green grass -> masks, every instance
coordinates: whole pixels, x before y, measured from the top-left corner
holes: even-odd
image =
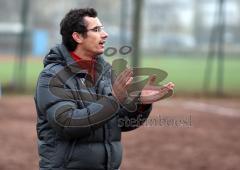
[[[204,73],[206,62],[206,58],[201,57],[195,58],[197,57],[192,58],[188,57],[187,58],[181,57],[144,57],[141,62],[141,67],[149,67],[162,69],[168,73],[168,76],[164,82],[173,81],[176,85],[176,92],[202,93],[203,89],[203,85]],[[240,79],[238,74],[240,73],[240,58],[226,58],[224,65],[224,92],[231,95],[240,94]],[[36,83],[38,75],[43,67],[42,59],[37,60],[29,59],[28,58],[26,66],[26,85],[28,89],[33,89]],[[15,66],[13,60],[7,61],[0,61],[0,81],[2,85],[8,84],[14,80],[13,75],[13,71]],[[212,78],[210,86],[210,91],[216,91],[217,81],[217,65],[216,61],[214,61]],[[115,58],[111,58],[110,62]]]
[[[2,84],[6,84],[8,82],[12,81],[13,71],[14,65],[12,61],[3,61],[5,62],[0,62],[0,81]]]
[[[6,60],[1,61],[0,59],[0,81],[2,85],[3,86],[7,88],[11,85],[16,85],[17,78],[14,76],[16,76],[16,72],[18,72],[18,70],[16,68],[17,66],[14,60],[10,59],[5,61]],[[26,71],[26,76],[24,79],[24,83],[27,89],[31,91],[33,90],[37,80],[38,75],[43,67],[43,65],[41,59],[37,60],[33,59],[27,59],[25,71]]]
[[[203,91],[203,87],[204,77],[206,65],[206,58],[185,58],[181,57],[177,58],[175,57],[173,58],[144,58],[141,65],[144,67],[153,67],[165,70],[168,74],[166,81],[171,81],[175,83],[177,91],[198,92],[199,93]],[[224,92],[231,94],[237,93],[240,94],[240,79],[238,74],[240,71],[240,58],[229,58],[225,60],[224,67],[224,76],[223,74],[224,79],[223,88]],[[216,91],[217,85],[217,60],[214,60],[212,70],[210,85],[210,91]]]
[[[42,60],[38,61],[33,61],[35,62],[29,61],[27,63],[27,80],[28,84],[32,85],[30,86],[35,86],[35,85],[37,81],[38,76],[42,69],[43,69],[43,65]]]

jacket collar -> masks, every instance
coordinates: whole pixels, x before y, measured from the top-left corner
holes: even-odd
[[[86,71],[81,69],[76,61],[75,62],[73,58],[72,58],[70,53],[67,49],[63,44],[60,44],[58,50],[59,48],[60,55],[62,55],[66,63],[66,66],[72,71],[70,72],[77,73],[86,73]],[[101,74],[101,75],[103,74],[111,68],[111,66],[105,61],[104,60],[101,56],[97,56],[99,57],[96,57],[96,66],[97,72]]]

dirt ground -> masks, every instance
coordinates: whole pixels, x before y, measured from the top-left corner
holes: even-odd
[[[121,170],[237,170],[240,166],[240,110],[239,99],[207,99],[185,98],[171,98],[154,104],[153,110],[149,119],[143,126],[134,131],[123,133],[122,139],[124,147],[124,155],[122,163]],[[38,162],[36,138],[35,126],[36,120],[36,114],[32,96],[13,96],[11,97],[3,97],[0,100],[0,144],[1,148],[0,155],[0,170],[31,170],[38,169]]]

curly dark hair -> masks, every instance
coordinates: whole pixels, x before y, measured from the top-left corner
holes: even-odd
[[[84,36],[86,36],[87,28],[86,29],[86,24],[84,18],[86,16],[93,17],[97,17],[97,13],[95,9],[93,8],[84,8],[80,9],[73,9],[68,12],[62,20],[60,24],[60,33],[62,36],[62,42],[66,47],[69,51],[73,51],[76,49],[77,43],[72,37],[72,33],[75,32],[77,32],[83,35]]]

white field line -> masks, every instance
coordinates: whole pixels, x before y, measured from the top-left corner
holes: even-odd
[[[191,101],[187,101],[182,103],[183,107],[187,109],[190,109],[207,113],[219,114],[220,115],[234,117],[240,117],[240,113],[239,110],[233,108],[225,107],[218,105],[209,104],[197,102]]]
[[[240,113],[239,109],[229,108],[231,107],[226,107],[219,105],[209,104],[201,102],[193,101],[179,101],[181,102],[175,101],[172,103],[169,101],[165,103],[162,103],[163,105],[171,107],[174,106],[178,105],[178,107],[181,107],[185,109],[191,110],[198,111],[206,113],[216,114],[224,116],[235,117],[240,117]]]

